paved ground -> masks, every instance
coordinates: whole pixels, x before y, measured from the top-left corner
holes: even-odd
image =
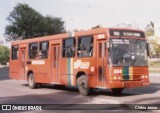
[[[4,67],[0,68],[0,104],[52,104],[116,104],[120,105],[125,104],[131,105],[129,104],[159,104],[160,102],[160,76],[153,74],[151,74],[150,79],[151,83],[149,87],[145,87],[130,89],[125,89],[122,95],[113,95],[110,90],[95,90],[94,94],[91,95],[86,97],[80,95],[76,88],[68,88],[70,87],[64,88],[56,88],[53,86],[48,86],[48,85],[41,88],[35,89],[31,89],[27,86],[27,82],[25,81],[10,80],[8,76],[8,67]],[[69,112],[82,113],[87,112],[92,113],[107,112],[112,113],[117,111],[102,110],[96,111],[98,110],[88,110],[90,111],[82,110],[77,110],[79,111],[74,110],[70,111],[68,110],[62,111],[64,110],[56,110],[52,111],[46,111],[49,112],[55,112],[59,113],[66,112],[71,113]],[[117,110],[119,111],[116,112],[122,112],[126,113],[130,112],[131,113],[136,111]],[[39,113],[40,111],[31,111],[35,113]],[[147,112],[158,112],[157,109],[156,111],[147,111]],[[137,111],[142,113],[146,111]],[[43,113],[43,111],[41,111],[41,113]],[[1,110],[0,113],[2,112]]]

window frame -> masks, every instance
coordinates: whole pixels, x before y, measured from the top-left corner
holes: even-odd
[[[76,55],[76,38],[74,37],[69,37],[62,40],[62,53],[61,51],[62,55],[61,54],[62,58],[74,58]],[[68,40],[69,39],[73,39],[73,43],[72,46],[73,44],[75,51],[74,49],[74,53],[73,56],[69,57],[66,57],[66,55],[64,53],[65,50],[63,49],[66,49],[65,44],[66,40]]]
[[[39,47],[39,42],[31,42],[32,43],[28,43],[28,58],[31,59],[36,59],[37,57],[37,56],[36,54],[34,58],[32,58],[30,56],[30,48],[31,44],[35,44],[36,43],[37,45],[37,53],[38,55]]]
[[[11,52],[12,50],[11,54],[12,52],[11,56],[11,60],[18,60],[19,58],[19,45],[12,45],[12,47]],[[17,46],[18,48],[16,52],[13,52],[13,47],[14,47]],[[15,59],[14,57],[13,59],[13,53],[16,53],[17,54]]]
[[[76,38],[74,37],[69,37],[62,40],[62,53],[61,51],[62,55],[61,54],[62,58],[74,58],[76,55]],[[65,55],[64,51],[66,51],[63,49],[66,49],[65,44],[66,40],[70,40],[68,39],[73,39],[73,43],[72,46],[74,46],[74,52],[73,56],[70,57]]]
[[[38,42],[38,58],[41,59],[48,59],[49,55],[48,56],[49,52],[49,41],[40,41],[42,42]],[[40,57],[39,52],[41,52],[42,51],[47,51],[47,57]],[[42,49],[41,44],[47,42],[48,48],[47,46],[47,50],[40,50]]]
[[[94,56],[94,36],[92,35],[87,35],[83,36],[79,36],[77,42],[77,54],[76,54],[78,58],[89,58]],[[89,56],[81,56],[77,55],[80,53],[78,53],[80,46],[78,45],[80,45],[79,41],[81,41],[79,40],[86,37],[90,37],[91,39],[92,48],[92,52],[91,56],[87,55]],[[90,47],[91,47],[91,46],[90,45]]]

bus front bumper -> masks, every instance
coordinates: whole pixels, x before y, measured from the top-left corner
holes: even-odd
[[[107,85],[108,87],[113,88],[131,88],[138,87],[149,86],[150,82],[149,84],[149,80],[142,80],[138,81],[109,81],[109,83]]]

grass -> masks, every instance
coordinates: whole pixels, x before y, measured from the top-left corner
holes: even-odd
[[[160,70],[149,70],[150,73],[160,73]]]
[[[148,63],[151,68],[150,68],[149,72],[152,73],[160,73],[160,66],[160,62],[156,61],[149,61],[149,63]],[[155,70],[154,68],[155,66]],[[158,66],[159,68],[157,68]],[[152,67],[153,67],[153,68],[152,69]]]
[[[160,62],[154,61],[150,61],[149,64],[149,66],[154,67],[160,67]]]

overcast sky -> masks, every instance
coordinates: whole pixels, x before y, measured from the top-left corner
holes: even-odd
[[[101,25],[104,27],[114,27],[118,24],[123,23],[129,24],[133,24],[137,27],[143,30],[144,30],[145,26],[151,21],[155,22],[156,23],[160,23],[160,0],[1,0],[0,3],[0,40],[4,38],[5,27],[8,23],[6,20],[7,17],[12,10],[17,4],[18,3],[26,3],[44,16],[49,15],[57,17],[61,17],[65,22],[65,26],[66,30],[70,30],[71,31],[74,29],[83,30],[81,29],[85,30],[97,25]]]

